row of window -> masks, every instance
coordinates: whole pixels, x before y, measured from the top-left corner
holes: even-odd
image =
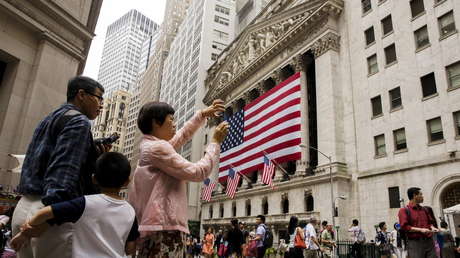
[[[437,117],[426,121],[428,140],[429,143],[433,143],[442,142],[444,139],[441,117]],[[405,132],[405,128],[401,128],[393,131],[393,137],[394,149],[395,153],[405,151],[407,150],[407,145]],[[385,134],[381,134],[374,137],[375,153],[375,157],[381,157],[387,155],[386,149],[385,138]],[[460,139],[460,111],[458,111],[453,113],[454,125],[455,129],[456,139]]]
[[[456,32],[456,28],[453,14],[452,10],[439,18],[438,19],[440,34],[441,38],[445,37],[455,32]],[[414,32],[414,37],[417,51],[426,47],[430,44],[428,33],[427,24]],[[397,61],[396,48],[394,43],[384,48],[385,58],[385,62],[386,66],[393,64]],[[373,54],[367,58],[368,70],[368,76],[372,75],[378,72],[378,67],[377,54]],[[381,21],[382,25],[382,32],[384,36],[389,34],[393,32],[393,28],[391,16],[390,14]],[[374,27],[372,26],[364,31],[366,46],[372,45],[375,42]]]
[[[423,98],[428,98],[436,96],[437,92],[436,81],[434,71],[428,74],[421,77],[420,80],[422,91]],[[460,61],[446,67],[446,73],[448,84],[448,89],[453,89],[460,88]],[[389,91],[390,109],[391,111],[402,107],[402,100],[400,86]],[[371,98],[372,117],[377,117],[382,115],[383,111],[381,97],[379,94],[378,96]]]
[[[217,15],[215,15],[214,21],[216,22],[224,25],[227,26],[229,25],[229,19],[221,17]]]
[[[230,9],[219,5],[216,5],[215,7],[215,11],[228,15],[229,15],[230,11]]]
[[[309,212],[314,211],[314,201],[313,197],[310,192],[305,192],[304,197],[304,211]],[[281,208],[280,213],[285,214],[289,213],[289,199],[285,193],[282,198],[280,208]],[[262,199],[261,208],[261,213],[264,215],[268,215],[269,211],[269,202],[267,197]],[[251,200],[249,199],[245,201],[245,211],[244,216],[251,216],[252,211]],[[232,209],[231,216],[236,218],[237,214],[236,202],[234,201],[231,208]],[[219,209],[219,218],[224,218],[224,204],[220,202]],[[213,205],[210,205],[208,209],[208,218],[214,218],[214,212]]]
[[[411,11],[412,17],[413,18],[415,18],[424,13],[425,11],[423,0],[411,0],[409,3]],[[371,0],[361,0],[362,11],[364,15],[365,14],[369,13],[372,9],[372,5]],[[434,4],[437,5],[446,0],[434,0]],[[379,4],[387,0],[378,0]]]

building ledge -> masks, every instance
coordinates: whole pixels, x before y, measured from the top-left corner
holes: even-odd
[[[444,139],[440,139],[442,140],[439,140],[431,142],[428,143],[427,146],[432,146],[442,144],[446,142],[446,140]]]
[[[401,105],[395,108],[389,110],[391,111],[389,111],[390,113],[398,111],[403,109],[403,105]]]
[[[436,93],[433,94],[422,98],[422,101],[425,101],[436,97],[440,94],[436,92]]]
[[[278,225],[285,226],[289,221],[291,216],[296,216],[299,220],[304,221],[308,221],[308,219],[312,217],[319,218],[320,213],[318,212],[313,211],[309,212],[288,213],[284,214],[268,214],[264,215],[266,218],[266,225]],[[228,225],[231,219],[237,219],[245,222],[247,226],[252,226],[256,225],[256,216],[239,216],[233,217],[210,218],[202,219],[202,224],[207,226],[214,225]]]
[[[455,30],[446,34],[441,36],[439,39],[439,41],[441,41],[453,35],[458,33],[458,31],[456,28]]]
[[[418,18],[426,14],[426,10],[424,10],[424,11],[420,13],[411,19],[412,22]]]
[[[421,52],[422,51],[430,47],[431,47],[431,43],[429,43],[424,46],[420,47],[415,50],[415,53]]]

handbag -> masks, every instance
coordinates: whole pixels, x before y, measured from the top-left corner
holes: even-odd
[[[305,241],[304,241],[299,233],[300,232],[296,230],[297,232],[295,236],[294,243],[294,247],[304,249],[306,249],[306,245]]]
[[[226,243],[221,243],[219,247],[218,254],[220,256],[225,256],[227,252],[228,248],[228,244]]]

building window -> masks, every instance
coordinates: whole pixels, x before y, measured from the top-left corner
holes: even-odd
[[[282,213],[284,214],[289,213],[289,200],[287,194],[284,194],[282,197],[281,207],[282,209]]]
[[[429,39],[427,27],[426,25],[421,28],[415,31],[414,34],[416,48],[417,50],[429,45],[430,44]]]
[[[421,78],[421,83],[422,87],[423,97],[428,97],[433,95],[437,93],[435,78],[435,76],[433,72],[431,73],[426,75],[422,77]]]
[[[382,134],[374,137],[375,145],[375,156],[377,157],[386,155],[385,141],[385,137],[384,134]]]
[[[365,34],[366,46],[368,46],[376,41],[375,40],[374,30],[373,26],[369,28],[365,31]]]
[[[372,9],[371,0],[361,0],[362,5],[362,9],[363,13],[366,13]]]
[[[246,200],[245,207],[246,213],[245,211],[246,216],[251,216],[251,200]]]
[[[372,116],[374,117],[378,116],[382,114],[382,106],[381,99],[380,95],[371,99],[372,111]]]
[[[410,9],[411,7],[412,18],[414,18],[420,15],[425,11],[424,7],[423,0],[414,0],[410,1]]]
[[[458,62],[453,64],[446,67],[447,74],[448,78],[448,83],[449,83],[448,87],[452,89],[460,87],[460,61]]]
[[[219,214],[220,218],[223,218],[224,216],[224,207],[223,203],[221,203],[219,209]]]
[[[405,129],[403,128],[396,130],[393,131],[394,141],[395,151],[398,151],[407,149],[407,144],[406,142]]]
[[[236,212],[237,210],[236,206],[236,202],[232,202],[232,217],[236,217]]]
[[[209,218],[212,219],[213,217],[213,205],[210,205],[209,208]]]
[[[440,37],[442,38],[456,32],[456,28],[454,18],[453,13],[451,10],[450,12],[444,15],[439,18],[438,19],[439,28],[440,32]]]
[[[368,75],[372,75],[378,72],[378,70],[377,55],[375,54],[367,58],[368,68]]]
[[[402,101],[401,97],[400,86],[389,91],[390,105],[391,110],[398,108],[402,106]]]
[[[215,15],[215,17],[214,21],[221,24],[228,26],[229,24],[229,19],[225,18]]]
[[[314,199],[310,192],[305,192],[304,196],[305,204],[305,211],[309,212],[314,211]]]
[[[392,64],[393,63],[397,61],[395,45],[396,44],[392,44],[384,49],[386,61],[386,65]]]
[[[268,203],[267,197],[264,197],[262,201],[262,213],[263,215],[267,215],[268,213],[269,204]]]
[[[456,137],[460,137],[460,111],[457,111],[453,113],[454,118],[454,122]]]
[[[213,60],[213,61],[217,60],[218,56],[219,55],[215,53],[211,53],[211,60]]]
[[[438,117],[427,121],[427,125],[429,141],[430,143],[433,142],[439,141],[444,139],[443,134],[442,128],[441,119],[442,118]]]
[[[393,30],[392,19],[391,15],[388,15],[388,16],[381,20],[382,28],[383,37],[384,36],[390,34]]]
[[[226,14],[228,15],[230,11],[230,9],[219,5],[216,5],[215,8],[216,11],[221,13]]]
[[[400,198],[399,187],[390,187],[388,188],[389,200],[389,204],[390,208],[400,208]]]
[[[217,30],[214,30],[214,35],[218,37],[220,39],[228,40],[227,39],[229,38],[229,34],[228,33]]]

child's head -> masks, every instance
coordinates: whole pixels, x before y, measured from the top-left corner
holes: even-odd
[[[100,187],[107,188],[120,188],[126,185],[129,179],[131,168],[130,164],[128,160],[123,154],[116,152],[106,152],[99,157],[96,162],[96,171],[94,177]]]

